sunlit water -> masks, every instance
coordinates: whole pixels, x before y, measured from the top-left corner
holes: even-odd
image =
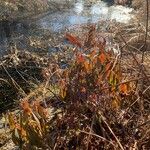
[[[54,32],[62,32],[66,29],[72,28],[77,25],[82,25],[89,23],[96,23],[101,21],[105,21],[108,22],[106,26],[104,23],[104,27],[102,27],[104,30],[109,23],[107,20],[111,20],[122,23],[127,23],[132,19],[133,15],[131,14],[133,10],[132,8],[116,5],[109,6],[105,3],[101,1],[98,2],[90,5],[86,5],[88,4],[83,1],[85,0],[77,0],[79,1],[75,2],[73,8],[68,9],[66,10],[58,11],[54,13],[49,13],[45,16],[42,18],[37,19],[33,24],[36,24],[38,28],[51,30],[49,31]],[[4,50],[7,50],[9,39],[5,37],[5,34],[1,33],[0,38],[0,57]],[[26,30],[23,27],[22,29],[18,23],[15,30],[15,31],[21,35],[28,34]]]
[[[61,31],[74,25],[77,25],[89,23],[94,23],[98,22],[102,20],[104,21],[109,20],[113,20],[117,22],[124,23],[128,23],[131,19],[134,16],[130,13],[132,13],[133,9],[128,7],[118,5],[112,6],[109,7],[107,4],[101,1],[98,2],[90,6],[86,6],[86,5],[83,0],[78,0],[74,5],[74,7],[66,11],[58,12],[51,14],[48,15],[41,19],[37,21],[37,26],[38,24],[41,28],[48,29],[49,29],[55,32]]]

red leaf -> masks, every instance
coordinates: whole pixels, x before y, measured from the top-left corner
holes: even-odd
[[[103,53],[101,53],[99,57],[99,59],[102,65],[103,63],[104,65],[104,63],[106,59],[106,55]]]
[[[107,64],[105,68],[107,68],[105,70],[106,72],[110,70],[111,66],[111,62]]]
[[[128,90],[127,84],[121,84],[119,88],[120,88],[120,92],[125,93],[123,94],[127,94]]]
[[[32,111],[29,104],[27,100],[23,100],[20,104],[25,114],[26,113],[28,115],[29,115],[33,112]]]
[[[79,53],[78,55],[77,53],[77,58],[76,58],[78,63],[82,63],[86,60],[85,59],[83,55]]]
[[[79,43],[79,39],[76,37],[68,33],[66,33],[65,37],[70,43],[78,46],[78,47],[82,47],[82,45],[80,41]]]
[[[109,78],[111,71],[112,70],[108,70],[106,73],[106,78]]]

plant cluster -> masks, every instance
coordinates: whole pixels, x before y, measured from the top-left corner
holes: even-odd
[[[141,119],[148,119],[148,115],[146,115],[141,118],[141,110],[144,115],[147,110],[147,105],[143,104],[143,109],[141,109],[141,103],[139,103],[139,97],[137,97],[135,92],[136,84],[135,79],[129,80],[125,79],[125,75],[119,61],[120,61],[120,54],[114,54],[111,49],[106,48],[106,42],[105,38],[97,36],[95,26],[91,26],[85,40],[80,40],[75,36],[68,33],[64,36],[70,43],[74,45],[72,49],[72,60],[69,61],[67,67],[63,69],[57,65],[50,65],[54,67],[47,66],[42,73],[46,80],[46,85],[51,84],[51,78],[55,79],[57,87],[58,94],[53,93],[54,97],[50,97],[46,102],[50,102],[50,105],[56,108],[56,111],[53,117],[46,123],[46,117],[45,110],[39,103],[35,102],[31,106],[28,101],[23,101],[21,104],[23,110],[16,124],[9,113],[9,120],[12,130],[12,137],[15,144],[21,145],[27,149],[33,149],[33,145],[38,148],[46,149],[66,149],[79,150],[86,149],[90,150],[101,149],[119,149],[123,150],[130,149],[134,149],[134,147],[138,147],[140,149],[144,148],[148,149],[149,143],[148,129],[147,124],[141,124]],[[57,106],[52,104],[57,102]]]
[[[47,125],[48,112],[47,111],[44,107],[42,107],[39,101],[34,101],[31,105],[27,100],[23,100],[20,105],[22,109],[18,116],[10,112],[8,112],[7,117],[9,122],[10,128],[12,135],[12,141],[22,149],[32,149],[35,147],[44,148],[42,149],[47,148],[45,138],[48,130]]]

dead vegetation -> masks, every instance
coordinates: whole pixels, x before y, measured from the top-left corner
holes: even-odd
[[[14,19],[20,18],[35,14],[36,13],[42,12],[43,10],[43,12],[47,10],[48,8],[48,6],[47,1],[44,2],[40,0],[36,1],[29,1],[31,0],[23,1],[17,0],[13,1],[7,0],[3,1],[5,0],[0,0],[0,11],[1,9],[0,16],[0,20],[2,20],[6,18],[9,20]]]
[[[42,60],[37,55],[27,52],[21,58],[22,53],[16,53],[11,57],[9,56],[2,66],[6,73],[9,71],[10,78],[9,83],[13,84],[16,89],[21,92],[21,96],[24,100],[21,105],[22,108],[20,116],[16,116],[16,120],[8,113],[8,118],[11,128],[14,143],[25,149],[33,149],[36,147],[44,149],[46,148],[51,149],[63,149],[61,148],[70,149],[123,149],[149,149],[149,106],[149,83],[150,77],[146,59],[144,60],[143,69],[141,71],[140,58],[140,52],[131,50],[130,52],[126,50],[128,46],[123,35],[120,35],[125,45],[120,44],[123,48],[116,55],[110,50],[105,51],[106,45],[104,37],[97,39],[97,33],[95,27],[92,26],[84,38],[85,40],[81,42],[76,36],[67,33],[65,37],[73,46],[67,51],[68,55],[65,55],[64,51],[57,56],[51,58],[44,61],[45,63],[39,62]],[[9,68],[7,72],[4,64],[14,64],[15,63],[17,68],[20,72],[19,66],[24,66],[26,71],[30,63],[34,66],[41,66],[36,76],[43,79],[43,84],[38,84],[34,88],[27,92],[23,89],[20,88],[21,82],[15,78],[17,75],[12,76]],[[41,120],[46,115],[41,116],[42,111],[51,110],[51,107],[53,111],[49,114],[46,122]],[[68,67],[62,68],[62,64],[59,63],[62,57]],[[30,71],[35,74],[35,67],[33,72],[31,69]],[[31,79],[32,78],[31,74],[27,73]],[[120,33],[116,34],[116,40]],[[67,56],[71,55],[71,61]]]
[[[10,127],[13,141],[17,146],[23,149],[59,149],[86,150],[99,149],[136,150],[140,149],[146,150],[150,150],[150,68],[150,57],[149,46],[150,48],[149,26],[145,21],[140,24],[136,23],[123,26],[114,26],[110,29],[110,33],[113,32],[114,41],[117,45],[115,53],[112,51],[112,47],[108,47],[105,38],[99,34],[98,30],[93,25],[83,34],[81,33],[76,35],[71,33],[64,34],[64,38],[70,43],[59,47],[56,42],[53,46],[60,49],[58,53],[51,54],[51,57],[42,54],[38,55],[30,51],[19,51],[15,50],[1,61],[1,68],[2,76],[0,80],[6,87],[11,86],[12,90],[16,93],[17,99],[21,100],[20,111],[19,115],[14,113],[7,113],[6,120]],[[35,38],[30,38],[32,47],[38,48],[45,47],[41,43],[43,39]],[[8,87],[8,92],[3,88],[6,93],[10,92],[10,87]],[[111,29],[115,31],[114,33]]]

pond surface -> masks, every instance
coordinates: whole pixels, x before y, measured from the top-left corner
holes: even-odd
[[[106,21],[107,23],[107,20],[112,21],[112,20],[117,22],[124,23],[128,23],[131,19],[134,16],[130,13],[132,13],[133,9],[128,7],[117,5],[111,5],[109,4],[113,1],[109,0],[107,1],[111,1],[110,3],[106,3],[101,1],[98,1],[94,3],[89,3],[85,2],[82,0],[76,0],[78,1],[74,2],[73,7],[59,11],[54,12],[50,12],[45,15],[44,16],[37,19],[35,20],[37,21],[32,22],[32,25],[35,25],[37,29],[47,29],[54,33],[57,32],[62,32],[66,29],[72,28],[77,25],[81,25],[91,23],[96,23],[102,21]],[[14,41],[21,36],[26,35],[28,35],[28,31],[29,31],[31,27],[29,26],[28,30],[24,25],[20,23],[16,23],[14,24],[12,23],[8,28],[6,24],[1,31],[0,29],[0,57],[3,53],[3,52],[7,50],[9,46],[8,45],[10,39]],[[106,29],[107,24],[106,26],[105,23],[103,28]],[[9,34],[7,33],[10,29],[11,32]],[[15,33],[16,36],[11,36]],[[7,36],[9,35],[10,37]]]
[[[74,4],[73,8],[59,12],[53,13],[54,14],[49,14],[46,16],[38,20],[36,23],[40,28],[49,29],[52,31],[57,32],[62,31],[63,29],[71,27],[75,25],[78,25],[90,23],[95,23],[100,21],[113,20],[117,22],[124,23],[128,23],[131,19],[134,16],[130,13],[134,10],[133,9],[128,7],[117,5],[115,5],[109,6],[108,3],[107,3],[100,1],[97,2],[89,5],[90,4],[86,4],[83,0],[79,0]]]

